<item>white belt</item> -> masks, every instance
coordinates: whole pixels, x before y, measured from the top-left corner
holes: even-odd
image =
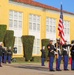
[[[67,51],[67,49],[63,48],[64,51]]]
[[[59,50],[61,49],[57,48],[58,51],[61,51]]]

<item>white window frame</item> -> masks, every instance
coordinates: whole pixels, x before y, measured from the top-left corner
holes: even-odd
[[[70,42],[70,21],[66,20],[65,19],[63,23],[64,27],[65,38],[69,44]]]
[[[21,29],[22,28],[23,20],[23,13],[22,12],[18,12],[16,11],[10,10],[9,18],[9,22],[11,19],[12,21],[13,22],[11,26],[12,26],[11,28],[9,24],[9,28],[15,30],[13,29],[17,30],[15,29]],[[19,22],[21,22],[22,23],[20,27],[19,26]],[[14,26],[15,22],[15,20],[17,24],[15,25],[17,26]],[[15,15],[16,12],[17,18]],[[20,16],[21,13],[21,18]],[[12,17],[11,18],[11,16],[12,16]]]
[[[55,43],[56,41],[56,19],[55,18],[47,17],[46,20],[46,38],[49,39],[54,40]]]
[[[38,40],[37,42],[38,38],[41,43],[40,39],[40,35],[41,25],[41,16],[33,14],[30,14],[29,17],[29,25],[31,24],[33,25],[29,26],[29,36],[30,35],[36,36],[35,37],[33,50],[33,55],[40,55],[40,44],[37,44]],[[36,25],[35,28],[34,30],[34,25]],[[38,25],[39,25],[39,26],[38,27]],[[38,50],[38,48],[39,48],[39,49]]]
[[[40,32],[40,25],[41,17],[37,15],[31,14],[29,16],[29,24],[31,24],[31,26],[29,26],[30,31],[35,31]],[[34,26],[35,24],[35,28]]]
[[[14,31],[14,35],[16,39],[15,40],[14,48],[15,46],[17,47],[17,53],[16,54],[22,54],[23,52],[22,49],[23,49],[23,46],[22,46],[22,40],[20,44],[18,44],[19,42],[18,42],[19,39],[18,38],[20,38],[21,39],[21,36],[22,36],[22,28],[23,28],[23,13],[18,11],[11,10],[9,11],[9,30],[13,30]],[[18,49],[19,47],[21,47],[21,50]],[[10,22],[10,20],[13,22]],[[22,24],[20,25],[20,24]],[[16,22],[16,23],[15,22]],[[20,23],[21,22],[21,23]],[[11,25],[11,26],[10,26]]]

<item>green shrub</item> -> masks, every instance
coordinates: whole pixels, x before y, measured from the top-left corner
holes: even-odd
[[[48,55],[48,51],[47,46],[49,43],[49,39],[43,39],[41,40],[42,46],[45,46],[46,54],[46,59]]]
[[[36,37],[32,36],[28,35],[30,36],[22,36],[22,40],[24,52],[24,56],[27,61],[32,59],[32,54],[33,50],[34,38]]]
[[[15,39],[14,35],[14,31],[10,30],[7,30],[4,38],[4,46],[8,48],[11,47],[13,50],[14,45],[14,41]]]
[[[7,26],[5,25],[0,25],[0,42],[4,42],[3,41],[6,31]]]

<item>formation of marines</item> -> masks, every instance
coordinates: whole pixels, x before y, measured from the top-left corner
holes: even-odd
[[[69,51],[70,49],[68,48],[71,48],[71,55],[72,59],[72,63],[71,67],[72,65],[71,70],[74,70],[74,42],[71,43],[73,44],[67,44],[67,42],[66,40],[64,45],[61,45],[60,40],[61,39],[57,39],[57,43],[56,41],[55,45],[53,45],[53,40],[50,40],[50,41],[47,47],[49,51],[49,69],[50,71],[54,71],[53,66],[53,64],[55,56],[56,56],[56,69],[57,71],[61,71],[60,66],[62,58],[63,58],[64,68],[65,71],[68,71],[68,67],[69,55]]]
[[[6,62],[11,63],[11,59],[12,53],[11,48],[10,46],[8,50],[6,47],[2,47],[2,42],[0,42],[0,67],[2,67],[2,63],[5,63],[6,65]]]
[[[64,45],[63,46],[60,42],[60,39],[57,39],[55,44],[53,46],[53,40],[50,40],[48,45],[47,46],[48,51],[49,63],[49,70],[51,71],[55,71],[53,67],[54,59],[56,59],[56,71],[61,71],[60,64],[61,66],[61,61],[63,58],[64,70],[66,71],[70,70],[68,69],[69,55],[69,51],[71,54],[72,61],[71,66],[71,70],[74,70],[74,41],[71,42],[71,44],[67,44],[67,42],[66,40]],[[6,47],[2,47],[2,42],[0,42],[0,63],[0,67],[2,67],[2,64],[1,63],[5,63],[6,65],[6,62],[11,63],[11,58],[12,54],[11,47],[10,47],[7,49]],[[40,65],[45,66],[44,63],[46,56],[45,46],[43,46],[41,50],[42,54],[41,56],[42,64]]]
[[[56,59],[56,71],[62,71],[60,67],[62,59],[63,61],[63,67],[65,71],[66,71],[70,70],[68,68],[69,56],[69,52],[70,54],[72,59],[71,70],[74,70],[74,41],[71,42],[71,44],[67,44],[67,42],[66,40],[64,45],[63,46],[60,42],[60,39],[57,39],[55,44],[53,46],[53,40],[50,40],[48,45],[47,46],[48,51],[49,65],[49,71],[55,71],[53,67],[54,59]],[[42,59],[42,66],[44,66],[45,57],[46,55],[45,54],[45,50],[43,47],[41,51],[42,53],[41,57]]]

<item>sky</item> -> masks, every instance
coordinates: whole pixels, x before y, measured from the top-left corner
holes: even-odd
[[[63,9],[64,10],[74,13],[74,0],[35,0],[35,1],[48,5],[55,7],[60,9],[60,5],[62,1]]]

